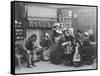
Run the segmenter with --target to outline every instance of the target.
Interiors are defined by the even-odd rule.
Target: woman
[[[59,36],[59,37],[57,45],[51,53],[51,57],[50,58],[52,63],[57,64],[61,64],[63,59],[62,57],[64,53],[64,49],[62,45],[63,42],[65,42],[65,39],[62,34]]]
[[[64,54],[65,59],[66,63],[66,65],[71,65],[73,62],[73,51],[72,47],[74,43],[74,37],[70,34],[70,30],[69,29],[65,29],[64,31],[64,35],[65,41],[66,42],[62,43],[62,47],[63,46],[65,51]]]
[[[92,62],[92,53],[93,49],[92,48],[89,40],[89,36],[88,32],[85,32],[84,37],[84,39],[82,43],[83,43],[81,47],[79,48],[81,57],[81,62],[84,64],[91,64]]]
[[[48,33],[45,33],[44,38],[40,43],[41,47],[42,45],[43,50],[42,55],[42,59],[47,61],[48,60],[50,59],[50,55],[51,43],[50,37]]]
[[[90,44],[92,49],[91,54],[92,52],[92,58],[95,59],[97,55],[96,54],[96,39],[94,33],[92,29],[89,29],[88,31]]]
[[[59,23],[55,23],[53,29],[53,37],[52,35],[54,43],[57,44],[60,37],[58,37],[62,35],[62,31]]]

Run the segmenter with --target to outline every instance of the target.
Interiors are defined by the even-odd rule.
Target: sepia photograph
[[[98,46],[97,48],[98,43],[97,34],[98,34],[97,29],[98,31],[97,16],[97,6],[87,5],[64,4],[56,3],[52,3],[34,2],[14,1],[12,1],[11,6],[11,30],[12,36],[11,40],[12,44],[11,55],[11,73],[16,74],[44,73],[55,72],[63,72],[74,71],[93,70],[97,70],[98,66],[98,56],[97,58],[98,50]]]

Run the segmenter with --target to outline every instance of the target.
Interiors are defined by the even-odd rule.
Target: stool
[[[18,61],[19,68],[21,71],[21,59],[22,55],[18,54],[15,55]]]

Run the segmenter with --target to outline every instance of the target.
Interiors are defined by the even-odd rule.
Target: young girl
[[[80,66],[81,58],[80,57],[79,48],[81,45],[81,44],[78,40],[76,41],[75,42],[74,49],[75,53],[74,51],[73,62],[74,66],[76,67]]]

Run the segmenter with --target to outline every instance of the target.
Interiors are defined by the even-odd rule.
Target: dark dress
[[[79,47],[79,49],[80,53],[79,51],[81,58],[81,62],[83,63],[86,62],[84,63],[88,63],[92,62],[93,49],[91,45],[90,44],[89,39],[86,39],[83,41],[83,45]]]
[[[92,46],[91,44],[92,54],[94,57],[95,59],[97,55],[97,53],[96,48],[97,44],[93,44]],[[95,42],[96,40],[95,41],[95,36],[93,35],[89,35],[89,41],[91,42]]]
[[[59,40],[57,45],[51,54],[50,58],[51,62],[55,64],[59,64],[62,63],[62,59],[63,61],[62,57],[64,53],[64,49],[61,44],[65,41],[65,38],[63,37],[62,36]]]
[[[83,35],[82,34],[80,35],[76,34],[75,36],[75,40],[80,42],[80,44],[83,40]]]
[[[47,39],[49,40],[43,39],[40,43],[40,44],[42,47],[42,59],[45,60],[49,60],[50,59],[50,55],[51,49],[50,51],[51,47],[51,40]]]
[[[40,43],[40,45],[44,48],[45,46],[48,50],[49,49],[51,45],[51,41],[48,39],[49,40],[43,39]]]
[[[71,41],[71,44],[73,47],[74,43],[74,37],[70,35],[68,36],[64,36],[66,40],[67,41]]]
[[[57,30],[53,30],[53,35],[54,37],[58,37],[59,35],[60,34],[55,31]]]
[[[65,51],[67,51],[67,52],[67,53],[64,54],[64,58],[66,62],[67,63],[68,63],[72,64],[73,60],[74,51],[71,50],[73,49],[69,49],[69,51],[66,47],[65,45]],[[65,42],[70,41],[71,43],[72,44],[68,47],[71,48],[74,44],[74,37],[70,35],[68,36],[64,36],[65,38]],[[68,54],[68,51],[70,52]]]
[[[53,42],[56,43],[55,38],[60,37],[58,36],[62,35],[55,30],[53,30],[53,36],[52,34]]]
[[[91,42],[95,42],[95,36],[93,35],[89,35],[89,39]]]

